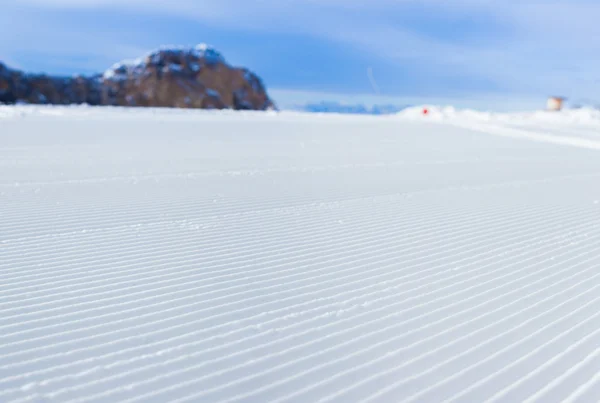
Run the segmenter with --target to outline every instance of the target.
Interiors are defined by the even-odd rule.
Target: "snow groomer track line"
[[[0,106],[0,402],[432,402],[600,401],[600,115],[594,110],[508,114],[490,114],[435,107],[409,109],[391,116],[325,116],[286,112],[224,112],[113,108]]]

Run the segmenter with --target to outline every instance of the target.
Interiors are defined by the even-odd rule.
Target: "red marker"
[[[426,108],[423,109],[423,114],[426,115],[429,113],[428,109]]]

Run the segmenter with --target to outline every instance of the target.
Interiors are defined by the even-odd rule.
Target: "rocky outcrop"
[[[0,103],[13,103],[17,102],[17,95],[16,97],[17,87],[21,79],[22,74],[8,68],[4,64],[0,63]]]
[[[267,110],[275,107],[259,77],[247,69],[230,66],[218,51],[204,45],[199,45],[192,48],[167,48],[158,50],[136,60],[117,63],[101,75],[89,77],[51,77],[43,75],[30,75],[8,68],[0,63],[0,103],[67,104],[81,104],[123,106],[158,107]]]
[[[16,103],[18,102],[36,104],[57,104],[61,105],[76,104],[84,104],[97,105],[101,104],[101,84],[97,77],[93,78],[88,78],[79,76],[70,78],[54,77],[43,75],[30,75],[17,71],[9,69],[0,64],[0,103]]]

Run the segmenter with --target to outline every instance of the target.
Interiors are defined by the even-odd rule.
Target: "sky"
[[[261,77],[278,105],[284,107],[306,102],[335,101],[352,103],[447,104],[484,109],[522,109],[545,106],[546,97],[554,95],[566,96],[572,104],[600,104],[600,0],[277,0],[9,0],[0,6],[0,60],[12,67],[34,72],[65,75],[101,72],[119,60],[139,57],[160,46],[207,43],[218,49],[231,64],[248,67]]]

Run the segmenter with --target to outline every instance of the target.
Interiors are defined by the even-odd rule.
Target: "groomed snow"
[[[0,108],[0,402],[284,402],[599,401],[600,393],[600,123],[594,111],[493,115],[433,108],[426,118],[418,108],[388,117],[186,111],[147,109],[30,107]]]

